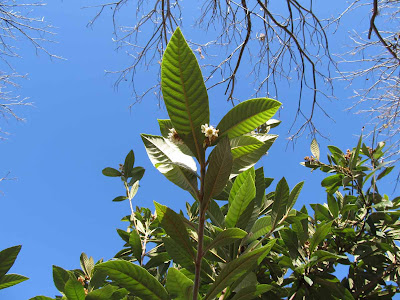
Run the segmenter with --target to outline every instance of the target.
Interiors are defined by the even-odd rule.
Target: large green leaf
[[[53,278],[54,284],[59,291],[63,293],[64,293],[64,288],[67,281],[71,278],[68,272],[69,271],[67,271],[60,267],[53,265]]]
[[[304,182],[305,181],[298,183],[292,190],[290,193],[288,203],[286,210],[288,211],[292,209],[292,208],[296,202],[302,188],[303,188]]]
[[[157,217],[166,233],[177,243],[194,259],[195,255],[194,256],[194,251],[190,241],[189,235],[187,231],[186,227],[181,218],[181,216],[169,208],[158,203],[154,202],[157,214]]]
[[[251,234],[247,240],[248,244],[263,236],[270,232],[272,228],[271,221],[271,217],[269,216],[264,216],[256,221],[254,225],[251,230]]]
[[[232,169],[231,174],[231,178],[242,172],[252,167],[265,155],[276,139],[278,135],[262,134],[253,134],[246,136],[256,140],[263,144],[257,144],[253,146],[249,145],[242,147],[237,147],[232,150],[234,157]],[[242,137],[238,137],[237,139],[242,140]]]
[[[192,272],[194,272],[194,261],[191,255],[176,242],[171,238],[169,237],[163,237],[162,239],[166,250],[167,252],[174,262],[178,264]]]
[[[2,289],[7,288],[20,283],[28,279],[27,277],[17,274],[7,274],[0,278],[0,289]]]
[[[113,294],[118,288],[114,286],[108,285],[106,286],[101,288],[93,291],[87,294],[85,300],[109,300]]]
[[[324,240],[331,230],[331,226],[333,221],[327,223],[319,225],[316,230],[314,234],[311,238],[310,241],[310,245],[309,250],[311,254],[317,246]]]
[[[125,176],[125,177],[129,177],[133,168],[134,162],[135,162],[135,158],[133,150],[131,150],[126,157],[125,160],[123,167],[124,172]]]
[[[187,277],[181,272],[175,268],[170,268],[168,271],[166,284],[166,288],[171,296],[175,299],[180,300],[191,300],[193,293],[193,281]]]
[[[213,200],[211,200],[209,204],[209,206],[207,210],[207,215],[213,223],[215,225],[221,228],[225,227],[224,226],[224,216],[219,205]]]
[[[80,282],[73,278],[70,278],[66,283],[64,288],[64,292],[68,300],[84,300],[85,298],[85,293],[84,288]]]
[[[230,140],[232,155],[234,159],[239,157],[250,153],[261,147],[264,143],[255,137],[250,135],[243,135],[234,138]]]
[[[276,226],[281,220],[287,212],[287,209],[289,201],[289,187],[285,179],[286,178],[282,178],[277,185],[275,193],[274,200],[272,207],[271,216],[271,223],[273,228],[277,227]]]
[[[19,246],[15,246],[2,250],[0,253],[0,277],[1,277],[7,273],[14,263],[21,249],[21,245],[17,245]]]
[[[249,300],[257,298],[262,294],[267,292],[275,288],[271,285],[265,284],[259,284],[256,286],[252,286],[246,287],[242,289],[238,292],[235,295],[232,299],[233,300]]]
[[[195,270],[194,259],[182,248],[180,244],[176,243],[175,241],[168,237],[163,237],[164,246],[169,255],[171,256],[172,260],[194,274]],[[203,257],[201,269],[202,279],[203,280],[208,282],[212,281],[211,274],[212,273],[211,268],[207,261]]]
[[[215,281],[209,288],[204,300],[208,300],[213,299],[225,288],[231,284],[250,270],[257,265],[260,261],[259,259],[268,254],[276,240],[273,240],[265,246],[255,250],[242,255],[238,258],[232,261],[225,265],[221,272],[218,276]]]
[[[244,238],[247,234],[247,232],[239,228],[229,228],[219,233],[205,249],[204,251],[205,253],[209,250],[213,248],[216,248],[221,246],[228,245],[237,240],[240,239]]]
[[[229,208],[225,219],[225,223],[227,227],[235,227],[235,226],[241,215],[244,212],[248,205],[254,198],[256,194],[255,181],[255,173],[254,168],[252,168],[238,175],[232,187],[229,198]]]
[[[211,153],[209,157],[209,165],[206,173],[204,187],[204,194],[203,201],[202,205],[207,206],[209,201],[212,197],[217,195],[222,192],[228,181],[232,167],[232,163],[233,161],[228,138],[223,138],[217,145]]]
[[[171,259],[170,255],[166,252],[162,252],[160,253],[156,253],[155,256],[151,257],[145,266],[146,269],[150,269],[156,267],[165,263],[166,262],[170,261]]]
[[[165,176],[172,182],[182,188],[188,191],[193,195],[196,196],[197,192],[197,178],[195,174],[196,170],[196,164],[192,157],[189,156],[182,153],[177,146],[172,144],[161,136],[157,136],[142,134],[141,136],[145,146],[148,155],[153,165]]]
[[[203,147],[204,135],[201,131],[201,125],[209,124],[209,108],[207,90],[204,83],[201,71],[194,54],[187,43],[179,28],[177,28],[171,38],[163,55],[161,71],[161,85],[163,96],[168,113],[174,127],[179,135],[199,160],[200,163],[204,162],[204,158],[205,152]]]
[[[228,135],[229,138],[237,137],[250,132],[268,121],[277,111],[282,103],[275,100],[266,98],[257,98],[245,101],[232,108],[223,118],[220,122],[217,127],[220,131],[220,136]]]
[[[131,246],[134,257],[139,261],[141,261],[142,257],[142,246],[141,239],[137,231],[135,230],[133,230],[130,234],[129,241],[129,245]]]
[[[135,295],[145,300],[153,300],[157,299],[168,300],[169,298],[168,293],[158,280],[154,277],[146,270],[139,266],[126,261],[118,260],[120,261],[109,261],[98,265],[94,268],[105,271],[110,278],[120,286],[127,289]]]

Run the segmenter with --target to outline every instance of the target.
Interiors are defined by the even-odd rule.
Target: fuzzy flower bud
[[[183,141],[179,136],[177,132],[174,128],[169,129],[170,132],[168,134],[168,139],[173,143],[177,145],[183,144]]]

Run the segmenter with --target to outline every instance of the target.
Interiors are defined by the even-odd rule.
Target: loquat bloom
[[[214,140],[218,137],[219,129],[215,129],[213,126],[206,124],[201,126],[202,133],[204,133],[206,138],[208,138],[210,142]]]

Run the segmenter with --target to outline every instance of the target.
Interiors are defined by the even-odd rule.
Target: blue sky
[[[170,183],[152,167],[143,147],[139,133],[158,134],[157,118],[167,118],[166,110],[158,105],[158,99],[151,97],[129,109],[132,100],[129,84],[121,85],[117,92],[113,87],[115,77],[105,75],[104,69],[116,70],[127,64],[128,58],[123,52],[115,53],[112,38],[112,24],[110,18],[103,18],[91,29],[85,26],[95,11],[81,8],[84,4],[73,1],[53,1],[41,12],[56,28],[58,44],[50,45],[51,50],[64,57],[66,61],[50,60],[43,54],[36,55],[30,47],[21,47],[22,59],[14,61],[17,71],[29,73],[29,80],[22,81],[21,95],[30,97],[35,107],[25,108],[19,112],[28,120],[24,123],[9,122],[6,129],[12,133],[7,140],[0,142],[1,155],[0,174],[6,174],[9,170],[16,180],[0,183],[0,250],[14,245],[22,244],[22,250],[11,272],[28,276],[30,280],[11,288],[0,291],[0,299],[26,299],[38,295],[54,296],[58,294],[52,283],[52,264],[68,269],[79,268],[79,255],[84,252],[96,259],[110,259],[124,245],[115,231],[126,226],[119,220],[130,212],[128,202],[114,203],[110,201],[123,193],[123,186],[118,179],[104,177],[100,172],[105,166],[118,167],[131,148],[136,152],[136,166],[146,167],[146,173],[135,200],[140,205],[153,208],[153,199],[176,210],[184,209],[185,201],[191,201],[189,195]],[[276,178],[274,185],[282,176],[286,177],[291,187],[302,180],[306,181],[296,207],[311,203],[321,203],[325,201],[325,195],[320,183],[322,175],[298,165],[304,156],[310,155],[309,148],[311,138],[305,135],[294,144],[287,145],[288,132],[297,103],[296,89],[283,82],[279,87],[284,109],[275,117],[283,120],[282,125],[274,130],[280,137],[258,166],[264,166],[266,176]],[[352,104],[347,98],[352,90],[346,90],[343,83],[339,83],[336,93],[339,100],[326,101],[323,106],[331,112],[336,123],[317,114],[317,125],[331,140],[320,139],[322,157],[326,157],[326,145],[334,144],[345,150],[354,146],[367,116],[359,116],[343,110]],[[216,88],[209,93],[212,124],[217,124],[220,119],[231,107],[225,100],[222,88]],[[251,87],[241,87],[238,97],[245,101],[251,94]],[[338,50],[346,41],[343,35],[338,35],[332,50]],[[148,72],[143,72],[136,84],[146,84],[150,79]],[[194,35],[188,25],[181,30],[189,40]],[[389,182],[387,194],[392,194],[392,189]]]

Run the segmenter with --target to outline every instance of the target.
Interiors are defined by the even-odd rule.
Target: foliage
[[[299,211],[293,208],[303,186],[303,181],[290,188],[284,177],[271,189],[272,178],[264,178],[263,168],[253,167],[277,137],[268,131],[279,122],[269,120],[281,105],[277,100],[262,98],[247,100],[227,113],[215,128],[209,124],[210,120],[207,96],[196,61],[181,32],[177,29],[168,45],[162,65],[162,86],[170,120],[159,120],[161,136],[143,134],[142,138],[148,155],[153,165],[169,180],[192,195],[193,203],[186,203],[186,212],[177,212],[155,201],[155,213],[147,208],[133,207],[132,202],[144,172],[144,168],[134,167],[134,153],[130,151],[119,171],[110,167],[103,170],[103,175],[122,178],[127,196],[119,196],[114,201],[129,199],[132,215],[122,218],[128,225],[126,230],[117,230],[125,245],[110,261],[96,263],[85,255],[81,255],[81,270],[68,271],[54,265],[53,276],[55,285],[62,295],[55,298],[72,300],[95,299],[181,299],[226,300],[249,299],[391,299],[398,291],[400,268],[397,241],[400,237],[400,197],[392,199],[379,193],[377,183],[393,169],[383,159],[385,145],[381,142],[373,149],[366,147],[361,136],[356,147],[344,153],[336,146],[329,146],[328,164],[321,162],[318,144],[314,139],[311,146],[312,156],[305,159],[303,165],[314,170],[318,169],[328,174],[321,184],[327,191],[327,204],[310,204],[314,214],[309,214],[305,205]],[[337,267],[349,268],[343,279],[337,277]],[[52,299],[41,296],[32,299]]]
[[[4,289],[20,283],[28,279],[27,277],[17,274],[7,274],[10,269],[13,265],[21,249],[21,245],[15,246],[5,249],[0,252],[0,289]]]

